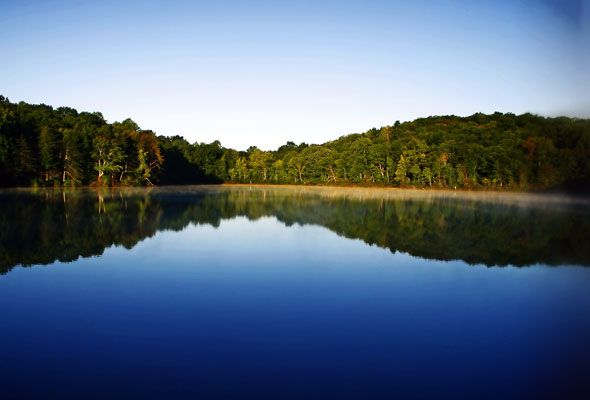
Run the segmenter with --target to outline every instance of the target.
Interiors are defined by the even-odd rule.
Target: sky
[[[262,149],[274,149],[288,141],[320,143],[351,133],[431,115],[470,115],[476,112],[505,112],[590,117],[590,0],[374,1],[150,1],[0,0],[0,93],[11,100],[73,107],[81,111],[100,111],[109,122],[131,118],[144,129],[150,129],[161,135],[182,135],[192,143],[220,140],[223,146],[243,150],[252,144]]]

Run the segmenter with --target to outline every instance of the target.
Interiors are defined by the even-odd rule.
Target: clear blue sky
[[[346,134],[423,116],[446,114],[468,115],[477,112],[532,112],[544,115],[590,116],[590,1],[551,0],[525,1],[274,1],[94,1],[0,1],[0,92],[12,101],[65,105],[86,111],[101,111],[110,122],[130,117],[142,127],[164,135],[181,134],[191,141],[209,142],[218,138],[224,146],[243,149],[252,144],[268,150],[289,140],[319,143]]]

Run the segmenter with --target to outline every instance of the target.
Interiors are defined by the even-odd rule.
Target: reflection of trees
[[[363,199],[294,190],[232,188],[212,190],[210,195],[204,191],[126,190],[61,192],[57,191],[23,192],[8,192],[0,195],[0,272],[6,273],[15,265],[47,264],[56,261],[71,261],[78,258],[99,255],[110,245],[122,245],[129,248],[160,230],[181,230],[190,223],[219,226],[221,220],[242,216],[254,220],[264,216],[273,216],[288,226],[295,224],[312,224],[324,226],[344,237],[361,239],[367,243],[425,258],[443,260],[460,259],[470,263],[482,263],[488,265],[527,265],[538,263],[557,265],[563,263],[590,265],[590,248],[585,242],[590,235],[590,220],[587,211],[577,208],[548,209],[483,203],[465,199],[394,199],[375,198]]]
[[[0,196],[0,255],[0,271],[4,272],[14,265],[46,264],[55,261],[72,261],[81,256],[86,257],[102,254],[104,249],[113,244],[119,244],[129,248],[133,247],[138,241],[155,233],[159,224],[160,206],[151,206],[149,197],[129,199],[125,197],[118,198],[112,194],[86,193],[82,195],[73,193],[44,192],[36,195],[11,193]],[[139,218],[148,213],[150,218]]]

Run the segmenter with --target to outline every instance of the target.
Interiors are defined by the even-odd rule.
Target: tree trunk
[[[64,159],[64,167],[62,177],[62,183],[65,183],[66,175],[66,171],[68,163],[68,152],[66,147],[66,149]]]

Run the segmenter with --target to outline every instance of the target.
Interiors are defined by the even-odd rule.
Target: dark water
[[[590,398],[590,226],[590,206],[583,200],[511,195],[462,195],[439,193],[319,189],[185,188],[177,189],[92,191],[0,191],[0,398],[224,398],[260,398],[563,399]]]

